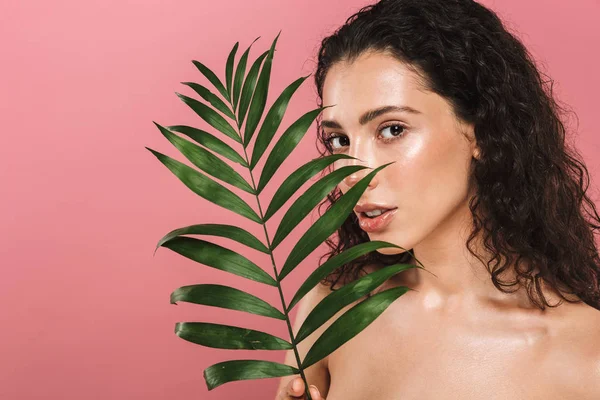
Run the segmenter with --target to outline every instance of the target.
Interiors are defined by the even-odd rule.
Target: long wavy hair
[[[572,303],[584,302],[600,311],[599,260],[593,232],[599,228],[600,219],[595,206],[586,193],[590,176],[575,147],[565,144],[565,125],[561,119],[567,112],[554,98],[552,91],[553,81],[543,79],[527,49],[504,25],[494,12],[472,0],[382,0],[357,11],[331,35],[323,38],[318,54],[318,63],[314,78],[321,107],[323,84],[328,70],[337,62],[351,62],[366,51],[387,52],[419,73],[428,89],[445,98],[458,118],[473,124],[480,156],[472,161],[472,178],[477,192],[469,203],[474,227],[466,243],[467,249],[487,267],[496,288],[510,294],[525,285],[530,301],[541,309],[559,306],[549,304],[540,286],[540,278],[563,299]],[[366,265],[387,265],[412,262],[412,250],[395,255],[385,255],[374,251],[332,272],[321,282],[333,289],[338,281],[345,283],[358,278]],[[320,264],[346,249],[370,240],[367,234],[360,228],[355,214],[351,213],[334,235],[326,240],[330,251],[320,258]],[[494,255],[486,264],[469,246],[482,229],[484,247]],[[320,126],[321,115],[318,120],[317,148],[322,156],[333,153]],[[324,205],[327,211],[342,194],[337,186],[318,207],[320,216]],[[500,279],[500,275],[509,269],[513,264],[516,278],[509,282]],[[578,296],[570,300],[565,294]],[[587,214],[594,222],[586,221]],[[582,206],[589,206],[592,214]]]

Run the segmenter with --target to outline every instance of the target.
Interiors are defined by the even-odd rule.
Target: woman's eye
[[[385,142],[401,137],[405,135],[405,128],[403,125],[395,123],[397,124],[390,124],[384,127],[379,130],[380,133],[384,132],[389,129],[388,137],[383,133],[382,135]],[[325,139],[325,140],[332,150],[336,150],[340,149],[345,146],[349,146],[349,138],[344,135],[340,135],[334,134]]]
[[[404,126],[399,124],[391,124],[381,129],[380,132],[383,132],[389,128],[390,128],[390,132],[391,136],[389,136],[381,135],[386,139],[393,139],[394,137],[403,136],[404,134],[403,129],[404,131]]]
[[[327,140],[330,145],[333,149],[338,149],[344,146],[348,145],[348,138],[345,136],[332,136],[327,139]]]

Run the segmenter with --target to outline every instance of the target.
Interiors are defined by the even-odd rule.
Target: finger
[[[298,398],[304,395],[304,383],[302,379],[300,378],[296,378],[289,382],[288,387],[287,395],[292,396],[292,398]]]
[[[325,400],[321,395],[319,391],[316,386],[312,385],[309,385],[309,389],[311,396],[313,400]]]

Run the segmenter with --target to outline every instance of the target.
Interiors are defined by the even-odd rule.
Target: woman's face
[[[337,63],[330,68],[323,85],[323,106],[334,105],[323,110],[321,126],[333,149],[333,154],[342,153],[363,160],[339,160],[334,165],[334,169],[353,164],[365,165],[372,168],[396,161],[377,173],[357,204],[372,203],[397,210],[382,215],[379,220],[389,221],[383,228],[354,210],[361,221],[361,228],[367,232],[371,240],[386,240],[409,250],[426,238],[451,231],[452,224],[470,215],[468,208],[468,183],[470,163],[475,149],[475,141],[469,142],[461,131],[473,138],[473,127],[461,124],[453,114],[449,103],[439,95],[425,90],[418,82],[418,75],[389,54],[370,52],[362,55],[351,64]],[[338,187],[344,194],[372,169],[363,169],[345,178]],[[404,110],[393,110],[368,118],[366,112],[385,106],[408,107]],[[391,248],[378,250],[384,254],[394,254],[403,251]]]

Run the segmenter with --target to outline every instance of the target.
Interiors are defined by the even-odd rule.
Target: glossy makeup
[[[392,235],[404,248],[409,248],[440,225],[465,203],[468,193],[468,174],[473,150],[472,145],[460,131],[461,127],[451,110],[450,104],[437,94],[423,90],[417,74],[390,55],[379,53],[366,53],[352,64],[336,63],[329,71],[324,82],[323,105],[335,105],[324,110],[321,125],[335,153],[344,153],[363,160],[362,164],[373,168],[389,162],[396,161],[378,173],[358,203],[384,203],[398,208],[385,228],[371,232],[371,239],[384,240]],[[349,176],[338,187],[344,193],[371,170],[366,169]],[[361,162],[341,160],[335,164],[335,168]]]
[[[385,240],[414,251],[417,258],[430,270],[438,272],[442,267],[448,276],[448,291],[461,290],[471,279],[488,280],[490,275],[485,270],[475,279],[471,267],[477,263],[466,252],[465,243],[471,228],[472,219],[468,204],[474,188],[468,186],[472,159],[478,151],[472,126],[464,123],[455,116],[449,102],[437,94],[426,89],[417,73],[388,53],[366,52],[351,63],[342,61],[335,64],[328,71],[323,84],[323,105],[333,105],[323,110],[320,127],[336,153],[348,154],[361,160],[340,160],[334,164],[334,168],[358,163],[373,168],[394,161],[375,176],[359,201],[360,204],[375,203],[397,208],[384,225],[366,231],[371,240]],[[364,169],[345,178],[338,186],[343,194],[372,170]],[[377,250],[384,254],[397,254],[403,250],[390,248]]]

